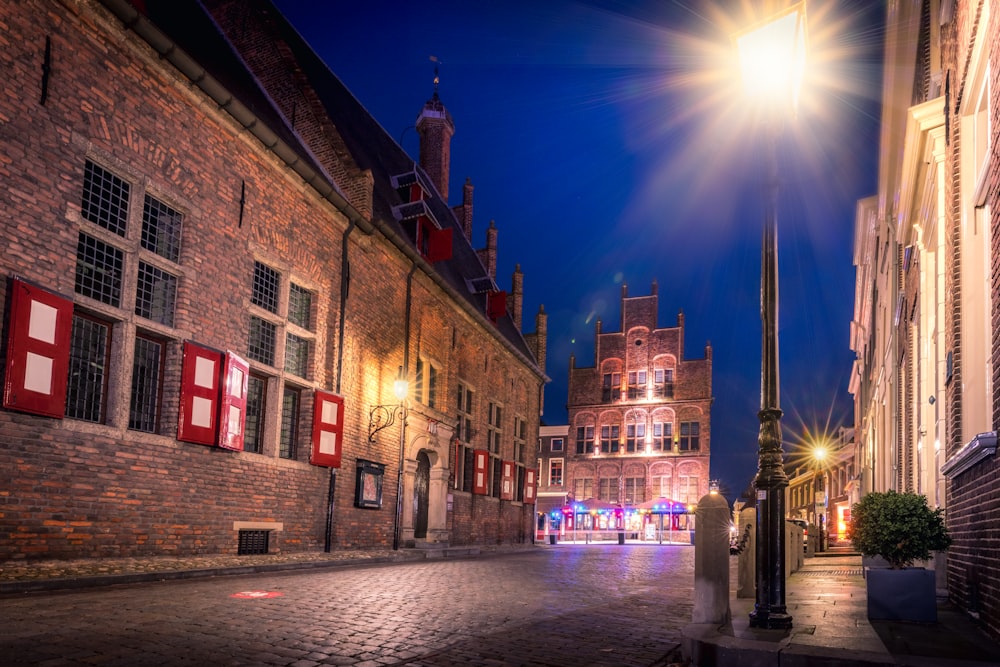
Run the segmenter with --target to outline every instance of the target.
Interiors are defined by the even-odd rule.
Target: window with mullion
[[[564,463],[563,459],[550,459],[549,464],[549,475],[548,482],[549,486],[563,486],[563,471]]]
[[[576,442],[576,454],[589,454],[594,452],[594,425],[582,426],[577,427]]]
[[[601,441],[600,445],[602,453],[617,453],[620,449],[620,425],[615,424],[613,425],[605,425],[601,427]]]
[[[626,451],[631,453],[644,451],[645,429],[646,423],[627,424],[626,443]]]
[[[524,453],[526,441],[526,422],[521,416],[514,416],[514,435],[513,440],[514,462],[523,463],[522,459]]]
[[[502,431],[501,427],[502,421],[502,407],[492,401],[488,403],[487,426],[487,439],[488,449],[492,454],[500,454]]]
[[[467,443],[471,442],[472,432],[473,391],[459,381],[458,385],[456,406],[458,415],[458,428],[456,436],[460,441]]]
[[[641,477],[636,478],[625,478],[625,495],[624,502],[628,504],[637,504],[645,501],[645,479]]]
[[[679,447],[680,451],[699,451],[699,445],[700,423],[696,421],[682,422],[680,426],[680,432]]]

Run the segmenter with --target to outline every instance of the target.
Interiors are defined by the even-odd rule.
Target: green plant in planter
[[[912,566],[914,560],[924,560],[931,557],[931,552],[947,549],[952,541],[944,524],[943,509],[932,509],[928,506],[926,497],[918,493],[870,492],[853,506],[851,518],[848,528],[848,537],[856,550],[867,556],[882,556],[894,570]]]

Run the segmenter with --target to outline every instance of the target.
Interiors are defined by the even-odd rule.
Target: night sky
[[[322,0],[275,0],[279,8],[374,117],[414,157],[418,156],[417,114],[433,93],[434,57],[440,72],[439,96],[456,122],[451,149],[450,204],[460,204],[462,184],[468,176],[475,187],[474,247],[485,247],[485,230],[494,219],[499,231],[498,285],[507,290],[516,263],[525,274],[524,326],[531,332],[540,303],[548,314],[548,356],[544,424],[565,424],[569,357],[575,354],[577,366],[592,366],[595,320],[601,318],[604,331],[619,331],[622,283],[632,296],[647,295],[654,280],[659,284],[660,326],[675,326],[679,310],[685,312],[685,357],[702,359],[707,341],[713,346],[712,473],[731,500],[746,488],[756,472],[760,393],[760,238],[764,207],[761,121],[747,110],[733,74],[730,35],[751,23],[748,2],[687,0],[580,2],[564,0],[333,3]],[[784,126],[779,145],[781,187],[778,208],[779,241],[781,402],[786,450],[794,450],[808,428],[813,438],[851,423],[849,324],[854,314],[853,222],[857,200],[876,193],[879,102],[884,3],[869,0],[809,1],[809,65],[796,120]]]

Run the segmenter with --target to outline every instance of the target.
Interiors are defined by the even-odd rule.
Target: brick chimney
[[[478,255],[489,275],[494,281],[496,280],[497,258],[497,242],[498,232],[495,223],[492,219],[487,230],[486,239],[487,243],[485,248],[477,250]]]
[[[468,176],[463,186],[463,199],[461,204],[451,208],[454,214],[460,223],[465,237],[471,241],[472,237],[473,209],[473,194],[474,188]]]
[[[523,303],[523,274],[520,267],[520,264],[516,264],[511,283],[511,292],[509,302],[510,313],[515,326],[519,332],[522,327]]]
[[[419,161],[421,166],[431,179],[446,203],[448,199],[448,193],[450,162],[450,142],[455,130],[452,119],[439,98],[437,90],[437,76],[435,76],[435,91],[431,99],[426,102],[416,121],[416,128],[420,136]]]

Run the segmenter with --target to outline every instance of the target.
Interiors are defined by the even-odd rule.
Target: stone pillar
[[[720,494],[708,494],[699,500],[696,512],[695,548],[695,575],[693,623],[712,623],[723,625],[731,621],[729,602],[729,525],[730,513],[727,501]]]
[[[749,538],[738,558],[738,571],[737,598],[747,598],[752,599],[756,598],[755,577],[756,531],[752,528],[756,526],[756,510],[752,506],[740,511],[740,524],[741,538],[746,526],[750,526]]]

